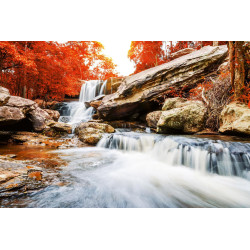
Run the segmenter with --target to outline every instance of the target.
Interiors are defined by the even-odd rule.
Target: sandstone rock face
[[[1,106],[5,105],[8,101],[10,97],[10,95],[9,90],[5,88],[0,86],[0,106]]]
[[[102,137],[103,133],[111,133],[115,132],[115,129],[111,126],[107,124],[94,122],[84,122],[80,124],[75,130],[76,135],[78,135],[79,139],[83,142],[93,145],[97,144],[98,142]]]
[[[44,109],[44,111],[46,111],[49,115],[51,119],[57,122],[58,121],[60,117],[60,113],[58,111],[49,109]]]
[[[171,59],[173,60],[185,55],[189,54],[195,51],[195,49],[191,48],[186,48],[181,50],[180,50],[176,52],[171,55]]]
[[[34,130],[38,132],[43,130],[45,128],[46,124],[51,118],[47,112],[42,109],[38,107],[37,108],[31,111],[28,115],[29,119],[31,122]]]
[[[99,117],[108,120],[115,120],[122,119],[126,117],[129,117],[135,113],[140,113],[153,110],[152,106],[154,102],[153,101],[163,94],[169,91],[169,87],[173,88],[177,91],[185,86],[189,88],[196,86],[201,80],[212,72],[216,72],[217,69],[227,55],[227,45],[214,47],[208,46],[202,48],[202,49],[181,57],[169,62],[152,68],[131,76],[124,78],[116,93],[104,97],[101,104],[98,108]]]
[[[172,105],[174,103],[175,103],[172,109],[168,109],[167,111],[162,111],[160,118],[157,124],[157,133],[186,133],[190,134],[200,132],[204,127],[204,123],[206,115],[206,109],[203,103],[199,101],[188,101],[184,102],[182,99],[180,102],[174,102],[177,100],[172,100]],[[168,103],[169,105],[171,103],[169,100]]]
[[[233,102],[228,105],[222,110],[220,118],[220,125],[219,132],[227,134],[244,134],[250,136],[250,110],[247,105],[240,103]]]
[[[147,125],[152,128],[157,128],[157,124],[159,120],[162,113],[162,111],[155,111],[148,113],[146,117]]]
[[[22,113],[20,109],[13,107],[3,106],[1,107],[0,108],[0,126],[12,125],[13,124],[17,123],[25,118],[24,114]]]

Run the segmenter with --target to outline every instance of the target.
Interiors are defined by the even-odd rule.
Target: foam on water
[[[69,184],[61,187],[51,186],[40,192],[34,194],[25,201],[27,207],[250,207],[250,183],[248,179],[249,167],[249,155],[250,143],[216,141],[205,139],[190,138],[179,136],[164,136],[122,132],[112,136],[108,135],[100,142],[98,147],[62,150],[58,152],[64,160],[68,161],[69,165],[63,169],[62,174]]]

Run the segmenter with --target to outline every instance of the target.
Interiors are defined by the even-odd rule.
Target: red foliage
[[[250,84],[248,84],[242,88],[241,91],[242,94],[241,95],[238,99],[237,101],[243,102],[243,103],[247,104],[250,109]],[[234,97],[233,95],[232,97]]]
[[[118,75],[115,71],[115,66],[111,59],[102,54],[103,45],[98,42],[69,42],[62,44],[56,42],[34,41],[25,41],[23,42],[0,42],[0,84],[10,89],[11,94],[22,96],[32,99],[40,98],[46,100],[62,100],[66,94],[73,96],[79,94],[81,84],[79,80],[106,79]]]
[[[133,73],[138,73],[142,71],[161,64],[165,62],[164,59],[163,42],[161,41],[132,41],[130,46],[130,50],[128,51],[128,55],[129,59],[135,63],[135,72]]]
[[[194,88],[189,91],[189,95],[190,99],[196,99],[201,100],[202,92],[203,91],[205,92],[211,89],[213,86],[212,82],[206,79],[201,83],[199,84]]]

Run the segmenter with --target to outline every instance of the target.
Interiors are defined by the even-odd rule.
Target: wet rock
[[[42,179],[42,172],[41,170],[39,171],[35,169],[29,169],[28,172],[28,177],[32,179],[35,179],[37,181],[41,181]]]
[[[0,106],[1,106],[5,105],[8,101],[10,97],[10,95],[9,90],[5,88],[0,86]]]
[[[15,142],[18,143],[31,142],[29,143],[33,142],[39,138],[39,140],[42,136],[43,138],[43,136],[37,133],[32,132],[20,131],[21,132],[17,132],[11,135],[11,139]]]
[[[51,118],[50,115],[44,110],[38,107],[37,108],[31,111],[28,116],[30,121],[31,121],[32,125],[34,130],[38,132],[42,131],[45,127],[47,122],[52,119]]]
[[[107,124],[103,123],[91,122],[84,122],[82,123],[76,127],[75,132],[76,134],[82,142],[87,143],[93,145],[97,144],[100,139],[101,139],[103,134],[106,133],[111,133],[115,132],[115,129],[111,126]]]
[[[190,101],[182,102],[181,100],[179,108],[178,104],[174,104],[178,107],[165,111],[163,111],[157,124],[157,132],[160,133],[196,133],[204,129],[204,124],[207,110],[202,102],[198,101]]]
[[[1,106],[0,109],[0,127],[4,127],[3,126],[15,124],[19,122],[25,118],[25,116],[21,110],[19,108],[6,106]]]
[[[28,166],[24,161],[14,160],[6,160],[0,159],[0,198],[15,195],[19,192],[21,193],[25,192],[29,190],[34,190],[39,188],[44,187],[44,183],[42,181],[42,172],[41,168],[34,166]]]
[[[97,109],[100,117],[105,120],[117,120],[129,117],[135,113],[142,113],[149,112],[155,109],[155,100],[162,96],[173,89],[177,92],[185,86],[185,88],[190,89],[194,87],[204,79],[204,77],[216,72],[219,66],[227,55],[227,46],[217,46],[215,47],[207,46],[199,50],[166,63],[127,77],[123,80],[116,93],[104,97],[101,104]]]
[[[44,109],[44,111],[46,111],[49,115],[51,119],[52,120],[53,120],[57,122],[58,122],[60,115],[60,113],[56,110],[48,109]]]
[[[233,102],[232,102],[223,109],[221,113],[220,120],[220,125],[219,132],[227,134],[241,134],[250,136],[250,110],[247,105],[241,103]]]
[[[157,124],[159,120],[162,113],[162,111],[155,111],[148,113],[146,117],[147,125],[152,128],[157,128]]]

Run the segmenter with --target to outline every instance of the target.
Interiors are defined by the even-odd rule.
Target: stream
[[[250,143],[207,139],[188,136],[165,136],[132,132],[121,130],[113,134],[104,136],[97,146],[53,151],[51,154],[56,154],[69,164],[61,169],[61,174],[67,184],[62,186],[53,185],[29,195],[21,198],[11,204],[15,207],[118,207],[124,208],[129,207],[140,207],[144,208],[151,207],[250,207]]]
[[[53,154],[65,161],[67,165],[60,168],[60,174],[63,178],[64,185],[51,185],[43,189],[22,197],[12,199],[6,203],[8,207],[57,207],[116,208],[138,207],[143,208],[168,207],[250,207],[250,142],[241,138],[226,137],[220,136],[216,138],[176,135],[161,135],[150,133],[148,128],[145,132],[135,132],[128,129],[117,129],[114,134],[105,134],[96,147],[87,147],[63,149],[46,152],[53,158]],[[68,108],[68,114],[61,115],[61,119],[67,118],[69,123],[73,123],[88,120],[93,113],[92,108],[88,108],[82,103],[103,93],[104,85],[90,83],[85,86],[85,90],[81,92],[80,101],[76,103],[65,104]]]

